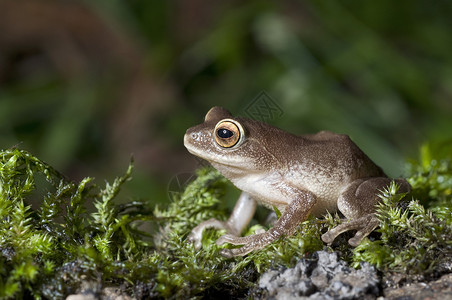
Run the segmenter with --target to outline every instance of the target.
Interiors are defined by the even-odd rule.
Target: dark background
[[[185,151],[182,139],[187,128],[201,122],[206,112],[214,105],[224,106],[234,114],[257,118],[297,134],[328,130],[349,134],[356,143],[390,175],[401,176],[406,158],[417,158],[420,145],[426,141],[439,144],[452,139],[452,1],[432,1],[363,1],[353,0],[331,1],[190,1],[100,0],[94,1],[0,0],[0,148],[16,147],[30,151],[74,180],[89,176],[110,180],[125,171],[132,153],[135,159],[134,180],[127,185],[128,192],[133,197],[143,197],[156,202],[167,202],[168,190],[177,189],[177,179],[185,178],[200,164]]]

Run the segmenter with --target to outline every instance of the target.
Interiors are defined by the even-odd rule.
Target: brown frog
[[[184,137],[184,144],[190,153],[206,160],[237,187],[242,191],[231,215],[226,222],[213,219],[203,222],[194,228],[189,238],[197,248],[202,247],[200,242],[204,228],[224,229],[228,232],[217,240],[218,245],[226,243],[244,246],[233,249],[221,249],[221,255],[228,257],[245,255],[251,251],[260,249],[284,235],[292,235],[300,223],[306,220],[309,215],[320,216],[328,212],[340,211],[347,220],[329,231],[322,235],[322,240],[329,245],[341,233],[351,230],[357,230],[355,236],[348,241],[350,245],[356,246],[380,224],[375,215],[375,207],[379,199],[378,192],[389,186],[392,180],[346,135],[324,131],[310,135],[294,135],[259,121],[243,118],[234,118],[225,108],[214,107],[206,114],[204,123],[188,129]],[[239,236],[253,217],[258,202],[270,208],[276,207],[282,214],[273,227],[269,230],[244,237]],[[411,188],[406,179],[393,179],[400,187],[398,192],[409,192]]]

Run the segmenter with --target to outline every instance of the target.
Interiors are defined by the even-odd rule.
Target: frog
[[[294,234],[301,223],[307,220],[308,216],[320,217],[326,214],[339,213],[343,218],[343,222],[321,235],[322,241],[330,246],[340,234],[356,229],[356,234],[347,241],[353,247],[357,246],[380,224],[376,214],[376,207],[380,201],[379,194],[390,186],[392,180],[398,185],[400,193],[410,193],[411,187],[405,178],[390,179],[351,139],[348,135],[324,131],[313,134],[296,135],[257,120],[241,117],[233,117],[231,113],[223,107],[215,106],[208,111],[202,123],[188,129],[184,136],[184,145],[190,153],[208,162],[242,192],[227,220],[210,219],[201,223],[192,229],[188,237],[196,249],[201,248],[201,241],[204,230],[210,227],[227,232],[216,240],[217,245],[231,244],[240,247],[232,248],[222,248],[219,253],[225,257],[245,256],[251,252],[261,249],[277,240]],[[258,204],[280,212],[280,216],[271,228],[258,230],[253,234],[246,236],[240,236],[252,219]]]

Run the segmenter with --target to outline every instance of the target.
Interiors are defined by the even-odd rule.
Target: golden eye
[[[218,145],[225,148],[230,148],[238,144],[238,143],[243,137],[243,130],[239,124],[237,124],[231,120],[221,120],[216,126],[214,132],[215,139]]]

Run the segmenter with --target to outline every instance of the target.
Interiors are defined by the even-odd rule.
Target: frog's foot
[[[350,220],[337,226],[324,234],[321,237],[324,242],[328,244],[331,244],[337,236],[347,231],[352,230],[357,230],[356,235],[347,242],[354,247],[358,246],[366,236],[367,236],[379,225],[379,221],[374,214],[369,214],[354,220]]]
[[[255,234],[243,237],[238,236],[231,234],[226,234],[220,237],[216,242],[217,245],[222,245],[226,243],[229,243],[235,245],[244,245],[254,240],[256,236],[261,236],[267,232],[263,229],[259,229],[255,231]]]
[[[222,249],[220,252],[221,255],[228,258],[236,256],[243,256],[254,250],[258,250],[263,248],[277,239],[281,236],[281,233],[273,228],[265,232],[260,231],[260,233],[248,236],[243,237],[239,237],[229,234],[224,235],[220,237],[217,241],[217,245],[221,245],[227,243],[235,245],[244,245],[243,247],[234,249]]]
[[[206,229],[210,228],[221,229],[219,230],[224,229],[233,236],[239,234],[235,232],[234,229],[229,226],[227,222],[221,221],[213,218],[208,220],[201,223],[193,229],[188,237],[188,241],[192,242],[194,245],[195,249],[200,249],[202,245],[201,243],[203,232]]]

